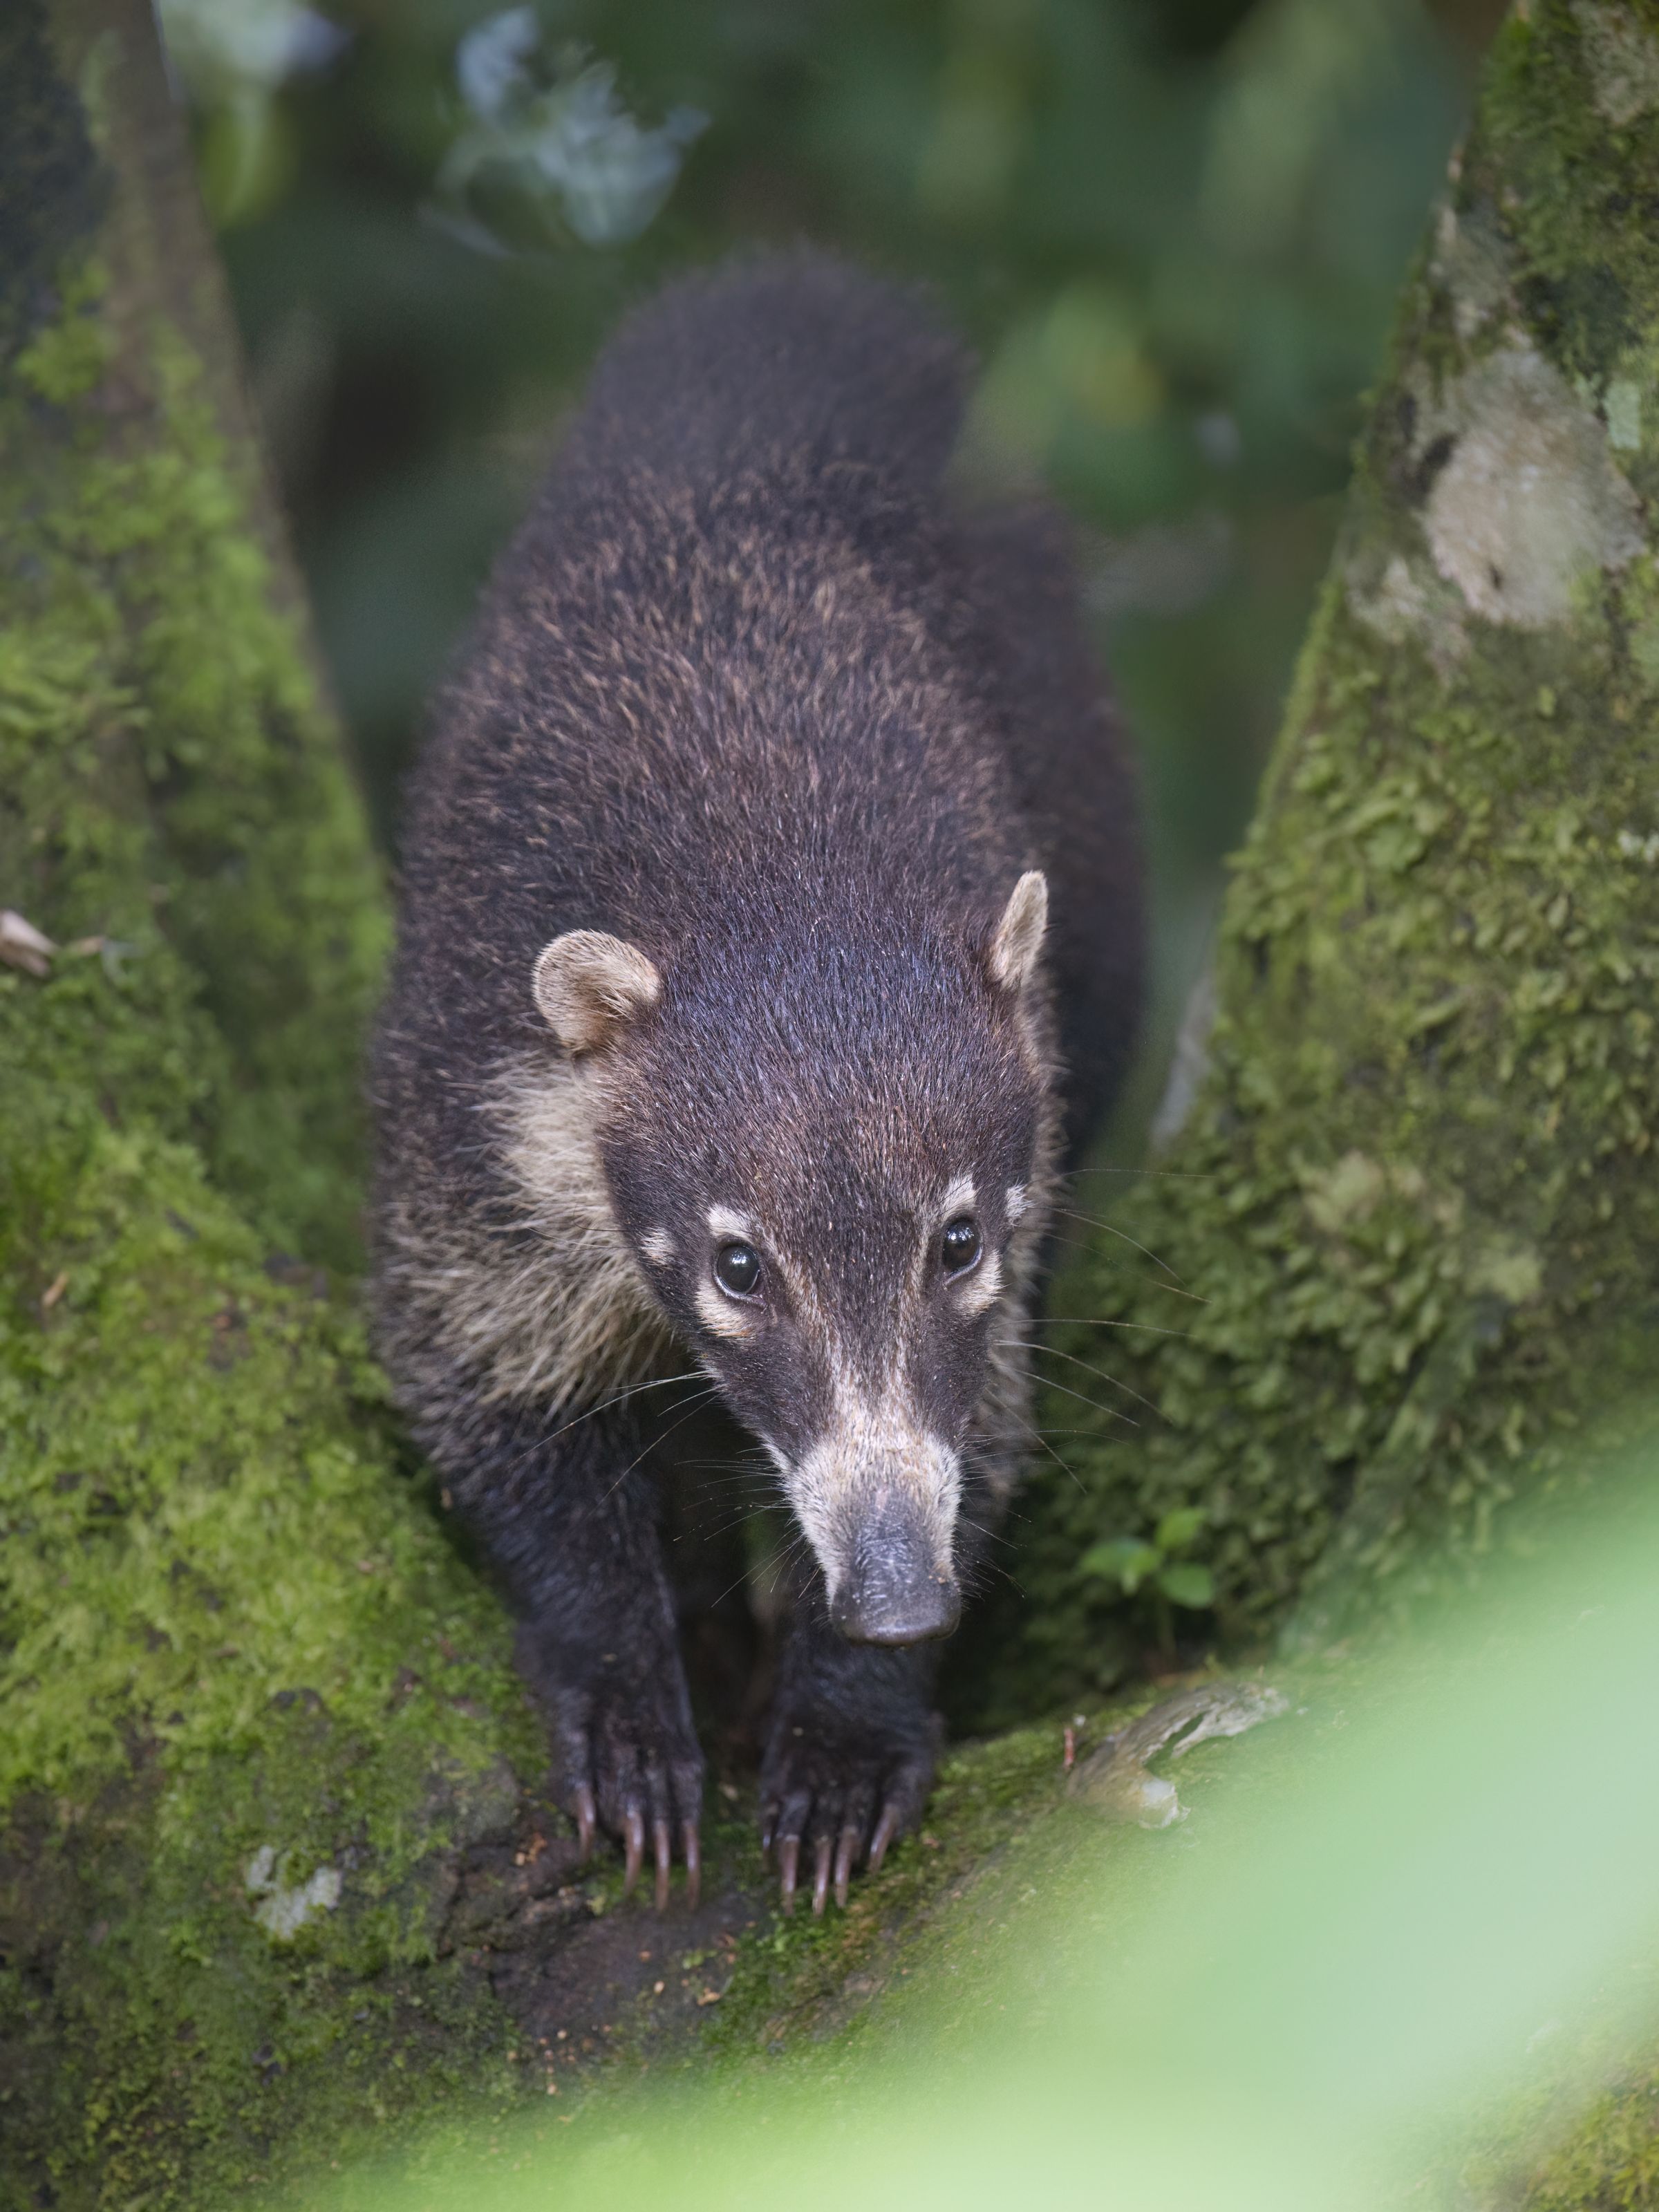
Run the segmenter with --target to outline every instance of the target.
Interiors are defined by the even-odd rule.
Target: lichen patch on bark
[[[1419,449],[1449,440],[1449,453],[1435,477],[1424,514],[1425,530],[1438,572],[1458,587],[1471,611],[1489,621],[1535,629],[1571,620],[1579,587],[1595,571],[1621,568],[1644,548],[1641,503],[1609,453],[1607,425],[1576,395],[1557,370],[1528,344],[1509,343],[1475,364],[1422,410]]]
[[[1639,19],[1628,6],[1607,4],[1607,0],[1574,0],[1573,11],[1583,40],[1596,110],[1613,128],[1625,128],[1659,102],[1659,27]]]

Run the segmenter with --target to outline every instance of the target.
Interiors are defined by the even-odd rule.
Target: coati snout
[[[805,1871],[817,1911],[921,1817],[938,1748],[932,1670],[1031,1444],[1030,1315],[1059,1175],[1096,1124],[1122,1076],[1140,999],[1141,899],[1133,790],[1103,684],[1081,630],[1063,529],[1042,506],[966,508],[944,485],[968,374],[961,348],[909,294],[803,255],[765,259],[670,287],[612,341],[526,523],[496,570],[416,775],[404,845],[398,955],[374,1064],[380,1147],[375,1225],[378,1340],[404,1406],[525,1620],[527,1662],[549,1707],[564,1795],[586,1844],[602,1826],[622,1842],[630,1887],[649,1850],[663,1900],[677,1854],[696,1887],[702,1768],[679,1651],[679,1607],[740,1581],[744,1503],[763,1479],[789,1509],[799,1540],[778,1564],[787,1613],[760,1779],[760,1826],[788,1905]],[[726,1510],[680,1514],[726,1478],[699,1458],[697,1410],[716,1404],[752,1443]],[[694,1522],[705,1574],[679,1542]]]
[[[1048,885],[1039,870],[1021,873],[991,927],[920,963],[914,944],[865,919],[859,990],[848,995],[791,940],[757,942],[766,906],[751,880],[728,914],[704,910],[700,945],[663,955],[591,928],[565,932],[542,950],[526,981],[561,1052],[541,1077],[549,1087],[574,1085],[593,1131],[608,1201],[660,1314],[768,1454],[820,1571],[828,1618],[849,1642],[898,1647],[948,1636],[961,1613],[956,1545],[963,1464],[1006,1289],[1029,1273],[1029,1194],[1044,1144],[1048,1077],[1035,1027]],[[874,983],[884,1001],[879,1014],[864,1001]],[[565,1158],[538,1170],[568,1179]]]

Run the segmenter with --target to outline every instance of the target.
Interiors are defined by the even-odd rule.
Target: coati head
[[[1039,969],[1047,899],[1044,877],[1029,871],[978,933],[929,928],[920,915],[836,917],[770,929],[751,900],[732,927],[701,927],[696,942],[652,954],[611,934],[580,928],[558,937],[540,953],[532,978],[536,1001],[573,1064],[592,1124],[615,1218],[656,1302],[711,1375],[732,1411],[766,1448],[821,1569],[831,1619],[854,1641],[902,1645],[950,1633],[961,1607],[953,1553],[964,1459],[1003,1326],[997,1319],[1039,1236],[1053,1128],[1048,1018]]]

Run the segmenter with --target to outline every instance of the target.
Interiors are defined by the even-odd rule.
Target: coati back
[[[793,1899],[803,1842],[812,1849],[815,1907],[919,1814],[933,1773],[932,1657],[1030,1442],[1024,1335],[1058,1160],[1094,1127],[1121,1077],[1139,1011],[1142,921],[1133,794],[1102,684],[1082,639],[1060,531],[1044,510],[968,514],[941,487],[963,403],[963,356],[911,296],[819,259],[793,256],[681,282],[643,308],[611,343],[549,480],[493,580],[413,787],[395,976],[378,1044],[377,1300],[381,1344],[403,1404],[518,1605],[585,1844],[599,1823],[623,1838],[633,1880],[650,1829],[662,1898],[676,1835],[695,1878],[702,1774],[658,1531],[666,1492],[690,1477],[684,1431],[708,1396],[763,1452],[802,1534],[762,1778],[763,1832]]]

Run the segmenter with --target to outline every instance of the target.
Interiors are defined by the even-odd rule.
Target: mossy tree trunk
[[[1655,0],[1517,0],[1489,59],[1476,115],[1406,294],[1328,575],[1193,1024],[1201,1073],[1167,1104],[1174,1133],[1139,1187],[1085,1176],[1072,1203],[1122,1232],[1096,1241],[1054,1310],[1095,1324],[1049,1330],[1050,1419],[1082,1486],[1050,1485],[1015,1570],[1027,1593],[1024,1684],[1057,1694],[1119,1664],[1135,1611],[1076,1562],[1101,1535],[1146,1536],[1171,1508],[1202,1508],[1206,1523],[1190,1555],[1212,1571],[1223,1628],[1254,1632],[1292,1613],[1301,1636],[1324,1635],[1353,1591],[1407,1591],[1447,1558],[1480,1553],[1522,1466],[1547,1462],[1565,1425],[1652,1371],[1659,1338],[1659,6]]]
[[[462,1850],[497,1852],[522,1960],[605,1899],[542,1878],[568,1846],[509,1841],[540,1759],[495,1606],[444,1546],[390,1429],[349,1302],[319,1263],[350,1270],[360,1175],[357,1055],[386,935],[380,887],[311,665],[240,404],[226,311],[143,0],[13,0],[0,19],[0,904],[16,912],[0,1009],[0,2204],[171,2203],[264,2172],[300,2131],[324,2155],[356,2119],[509,2081],[509,2031],[474,1941],[501,1901],[456,1886]],[[1227,915],[1203,1079],[1155,1178],[1121,1206],[1079,1197],[1160,1260],[1103,1237],[1057,1309],[1126,1326],[1054,1330],[1054,1380],[1093,1393],[1104,1366],[1160,1410],[1120,1442],[1104,1421],[1065,1446],[1085,1486],[1035,1486],[1025,1567],[1027,1695],[1105,1672],[1125,1612],[1076,1563],[1102,1535],[1141,1535],[1171,1505],[1200,1504],[1224,1624],[1259,1627],[1340,1553],[1385,1571],[1425,1532],[1478,1546],[1525,1455],[1578,1406],[1644,1368],[1655,1314],[1654,987],[1659,970],[1659,0],[1530,0],[1501,33],[1474,128],[1408,296],[1334,568]],[[764,1971],[810,1989],[836,1938],[807,1930]],[[1088,1409],[1057,1394],[1054,1427],[1088,1430]]]
[[[513,1812],[512,1753],[530,1744],[497,1609],[451,1557],[400,1464],[353,1311],[321,1267],[351,1263],[361,1198],[360,1051],[387,931],[379,872],[316,678],[241,401],[227,305],[144,0],[13,0],[0,14],[0,906],[10,910],[0,1005],[0,2203],[161,2202],[185,2174],[222,2184],[255,2171],[297,2113],[360,2112],[421,2092],[425,2055],[459,2078],[495,2034],[459,1973],[425,1972],[455,1839]]]

